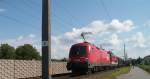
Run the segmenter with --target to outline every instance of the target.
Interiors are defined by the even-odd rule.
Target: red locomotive
[[[113,68],[119,66],[119,63],[123,64],[120,62],[122,62],[121,58],[120,58],[116,56],[110,51],[108,51],[101,49],[94,45],[88,42],[86,42],[83,34],[80,35],[83,37],[83,38],[85,42],[72,45],[72,46],[69,53],[69,62],[67,64],[67,69],[72,71],[73,73],[76,72],[87,72],[91,71],[93,72],[103,69]]]
[[[117,56],[114,55],[109,51],[104,50],[99,48],[94,45],[87,42],[82,42],[84,43],[80,43],[73,45],[72,46],[70,50],[69,57],[69,61],[67,65],[67,69],[70,70],[72,70],[72,72],[76,72],[80,71],[85,72],[91,71],[93,72],[98,70],[103,69],[114,67],[116,67],[118,64],[118,60]]]

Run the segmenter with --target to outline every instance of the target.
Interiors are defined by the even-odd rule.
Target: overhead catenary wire
[[[97,0],[98,2],[99,4],[100,3],[105,11],[108,18],[111,19],[112,19],[112,18],[108,10],[108,9],[105,4],[103,0]],[[99,1],[100,1],[101,2],[99,2]],[[98,4],[98,6],[99,6],[99,5]]]
[[[34,8],[38,6],[43,6],[39,4],[36,4],[36,1],[28,0],[20,0],[24,2],[24,6],[25,5],[30,8],[33,9],[35,10],[33,11],[37,11],[36,12],[40,10],[41,9]]]
[[[4,3],[6,7],[7,6],[9,9],[8,4],[12,9],[16,9],[15,10],[18,14],[22,16],[22,15],[27,16],[29,16],[35,19],[36,20],[39,18],[37,17],[34,15],[33,15],[26,11],[27,7],[30,8],[34,8],[35,4],[34,2],[35,2],[37,1],[27,0],[19,1],[21,2],[25,1],[23,5],[27,6],[26,7],[26,8],[21,9],[23,8],[17,6],[17,5],[14,4],[9,2],[6,0],[7,1],[4,1],[8,3]],[[54,14],[54,16],[56,20],[57,23],[58,21],[61,25],[66,26],[68,27],[62,28],[58,28],[61,30],[58,30],[64,32],[65,29],[68,28],[66,29],[71,29],[70,25],[71,26],[77,26],[72,23],[63,19],[63,18],[58,16]],[[34,28],[34,25],[29,23],[26,23],[25,21],[18,19],[16,18],[18,17],[14,17],[7,15],[0,15],[2,17],[17,23],[18,24],[26,25],[31,26],[31,27],[35,29],[35,28],[39,28],[40,27],[36,27]],[[74,20],[74,16],[70,14],[69,15],[71,18],[71,20]],[[64,8],[62,8],[64,12],[65,11],[67,13],[71,13],[69,12]],[[34,4],[32,5],[31,6],[32,3]],[[36,4],[36,5],[40,5],[38,4]],[[35,11],[35,9],[32,10]],[[28,1],[30,2],[27,2]],[[28,3],[25,3],[26,2]]]
[[[58,4],[59,8],[61,8],[63,11],[64,12],[68,15],[66,16],[69,16],[71,21],[74,22],[78,21],[79,20],[76,16],[72,15],[71,11],[69,11],[71,10],[67,8],[69,7],[64,7],[61,3],[57,2],[59,5]],[[75,26],[76,26],[76,25],[75,24]]]
[[[27,25],[27,26],[31,26],[31,28],[35,29],[33,30],[37,29],[40,30],[38,28],[40,27],[35,27],[35,25],[28,23],[27,24],[24,20],[23,22],[23,18],[22,20],[17,19],[17,17],[14,17],[6,15],[0,15],[0,17],[2,17],[14,22],[18,24]],[[27,13],[29,14],[27,14],[25,9],[23,9],[20,7],[18,7],[12,3],[9,3],[9,7],[10,5],[13,10],[14,8],[16,12],[20,14],[19,15],[23,16],[21,15],[28,16],[29,16],[35,19],[37,19],[37,17],[33,16],[34,15]],[[61,17],[60,17],[56,15],[54,15],[57,21],[58,22],[63,25],[66,26],[67,26],[66,29],[68,26],[69,29],[69,26],[74,26],[69,22],[64,21]],[[25,7],[34,8],[34,6],[32,7],[28,5],[30,4],[25,3],[27,0],[25,0],[25,1],[24,4],[22,4],[27,6]],[[60,28],[57,30],[64,32],[65,28],[61,28]],[[8,6],[6,7],[9,8],[8,5],[8,4],[4,6]],[[30,1],[32,0],[29,0]],[[6,2],[7,2],[7,1],[6,0]],[[6,4],[6,3],[5,2],[5,4]]]
[[[5,1],[4,3],[3,1],[4,6],[8,8],[9,11],[9,8],[14,9],[15,11],[15,12],[19,13],[19,15],[23,16],[27,16],[33,19],[33,18],[37,20],[37,19],[41,19],[29,13],[27,15],[27,12],[24,8],[18,7],[14,4],[9,2],[6,0]],[[36,26],[35,28],[35,25],[32,24],[22,20],[25,20],[23,19],[19,20],[21,19],[17,19],[17,17],[10,16],[6,14],[1,14],[0,17],[2,17],[8,19],[17,23],[20,24],[26,25],[31,27],[35,29],[37,29],[40,30],[37,28],[41,28]],[[7,6],[9,5],[9,7]]]
[[[14,8],[15,10],[16,11],[22,15],[24,15],[24,14],[29,16],[35,19],[39,19],[41,18],[30,13],[28,12],[30,11],[28,11],[24,8],[19,7],[14,4],[9,2],[9,1],[5,1],[5,3],[4,2],[5,6],[9,6],[7,5],[11,6],[11,7],[8,8]],[[24,4],[24,5],[28,6],[25,4]],[[8,4],[8,3],[9,3],[10,4]],[[7,4],[6,3],[7,2]]]
[[[41,2],[39,3],[38,4],[37,0],[25,0],[28,1],[30,3],[35,4],[33,5],[37,6],[41,5],[42,1],[43,0],[38,0]]]
[[[108,17],[111,19],[112,18],[109,12],[107,6],[106,8],[105,4],[103,0],[100,0],[102,5],[104,8]]]
[[[5,15],[0,15],[0,17],[2,17],[15,22],[19,24],[27,25],[31,27],[32,28],[34,28],[34,30],[39,28],[34,27],[34,25],[27,23],[24,22],[15,18]]]
[[[68,26],[76,26],[67,21],[58,16],[54,13],[53,12],[53,17],[60,21],[62,23]],[[71,27],[66,27],[69,28]]]
[[[66,7],[65,9],[62,5],[58,5],[62,7],[59,8],[62,8],[66,14],[67,13],[72,19],[73,20],[78,20],[77,17],[73,16],[70,11],[70,9],[69,11]]]
[[[58,28],[60,29],[56,29],[59,31],[63,32],[67,29],[65,28],[60,28],[61,25],[62,26],[71,26],[69,24],[65,23],[61,20],[55,17],[52,19],[52,20],[60,24],[60,26],[55,26],[53,27]]]
[[[55,21],[55,22],[60,24],[60,26],[52,26],[52,27],[58,27],[59,29],[57,29],[58,31],[65,32],[65,30],[70,29],[72,30],[73,25],[75,27],[76,26],[71,23],[69,21],[65,20],[62,17],[59,17],[58,15],[55,14],[55,13],[52,14],[52,18],[51,18],[53,21]],[[61,28],[62,26],[65,26],[65,28]],[[63,25],[61,26],[61,25]]]
[[[64,30],[68,29],[72,29],[72,27],[76,27],[77,25],[70,22],[57,15],[55,14],[57,13],[53,13],[52,16],[53,18],[51,19],[55,19],[55,21],[60,23],[64,26],[66,27],[64,28],[59,28],[63,33],[64,31]],[[73,19],[72,17],[71,21],[75,20]],[[71,14],[70,16],[72,16]],[[67,12],[66,11],[66,13],[67,13]]]

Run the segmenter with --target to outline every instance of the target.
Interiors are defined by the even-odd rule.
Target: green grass
[[[132,68],[128,67],[123,67],[121,68],[120,68],[116,70],[111,73],[108,74],[101,77],[101,79],[116,79],[117,77],[118,76],[122,74],[126,74],[131,71],[129,70]]]
[[[150,73],[150,65],[139,65],[139,67],[146,71]]]

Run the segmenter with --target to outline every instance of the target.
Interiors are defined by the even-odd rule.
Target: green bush
[[[14,59],[15,57],[15,48],[7,44],[1,44],[0,49],[0,59]]]
[[[130,72],[131,67],[129,66],[130,67],[125,67],[119,68],[111,73],[101,76],[101,78],[102,79],[116,79],[118,75],[119,76],[123,74],[126,74]],[[100,78],[96,78],[99,79],[100,79]]]
[[[139,67],[146,71],[150,73],[150,65],[139,65]]]
[[[32,45],[28,44],[25,44],[16,48],[16,49],[12,46],[11,46],[8,44],[1,44],[0,47],[0,59],[12,59],[27,60],[40,60],[41,59],[41,55],[40,57],[39,53],[36,48],[35,49]]]

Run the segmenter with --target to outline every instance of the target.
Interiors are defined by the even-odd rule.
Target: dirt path
[[[150,79],[150,74],[143,70],[137,67],[133,67],[135,68],[132,68],[130,72],[127,74],[119,76],[117,79]]]

